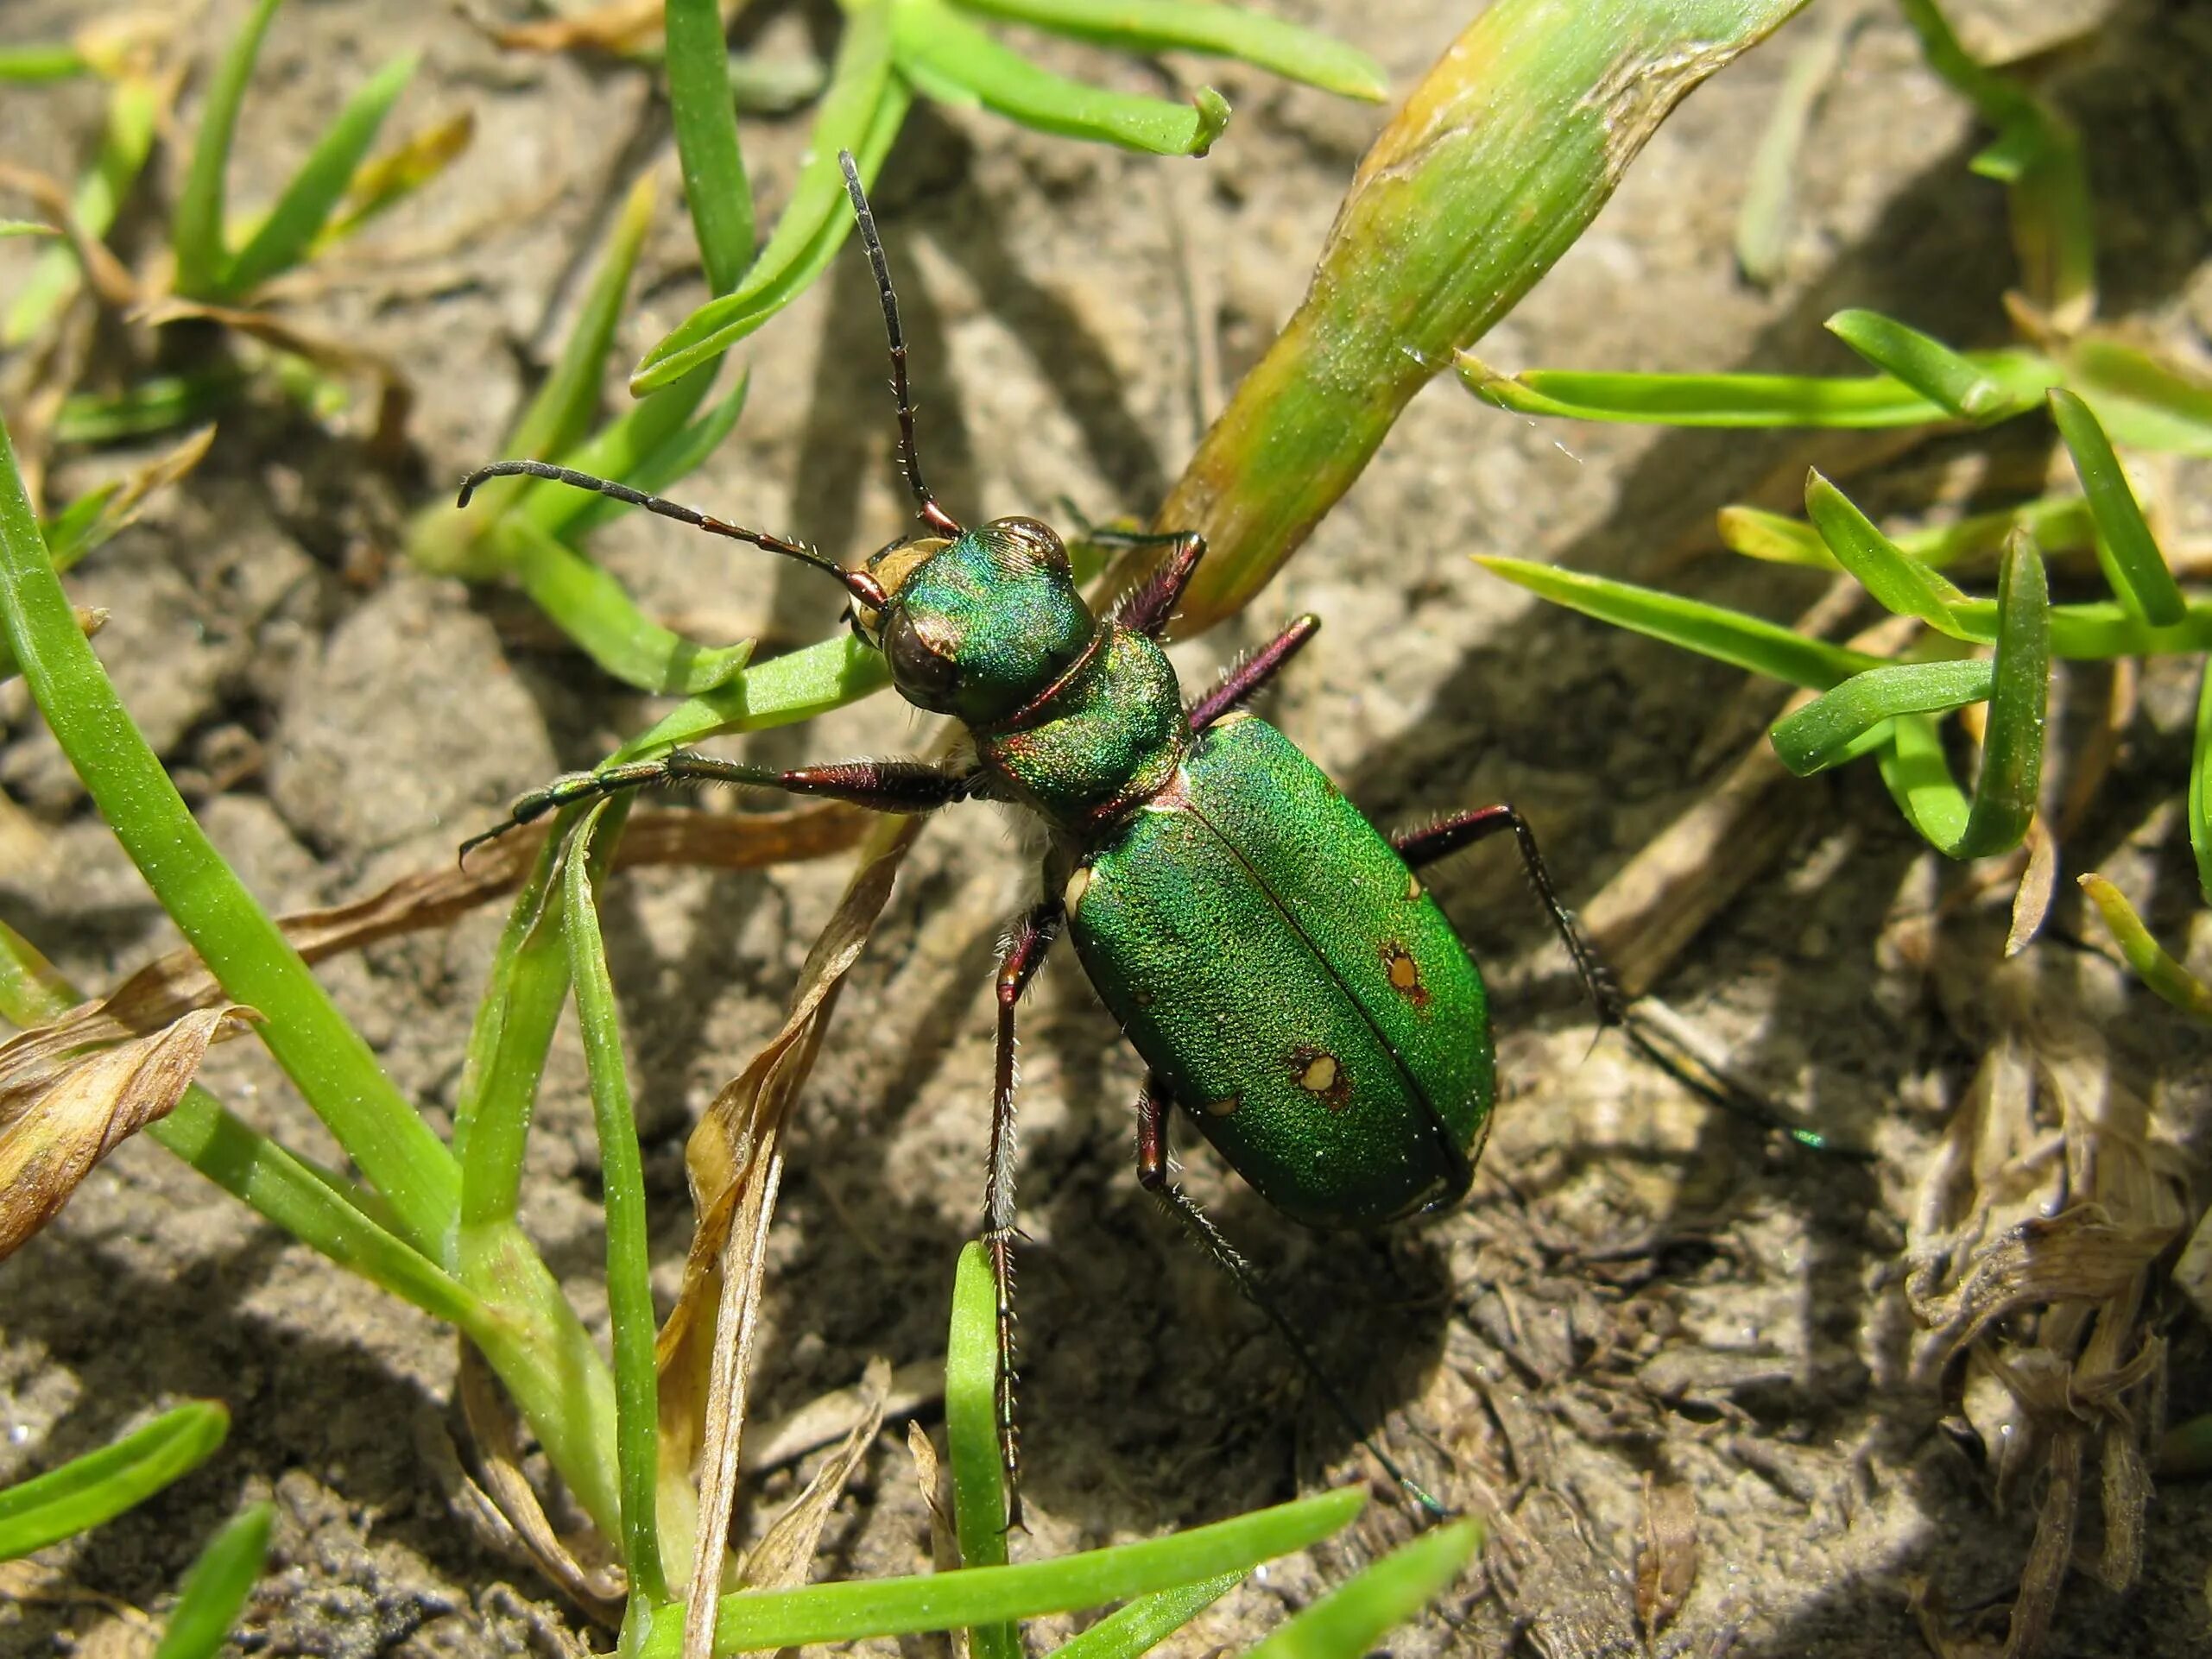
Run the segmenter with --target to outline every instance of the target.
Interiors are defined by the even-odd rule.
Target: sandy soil
[[[1588,1015],[1504,853],[1457,862],[1435,888],[1495,974],[1505,1082],[1498,1126],[1472,1202],[1382,1238],[1328,1238],[1271,1216],[1201,1146],[1185,1148],[1191,1184],[1260,1261],[1394,1444],[1457,1503],[1502,1494],[1528,1541],[1517,1566],[1499,1549],[1395,1654],[1643,1651],[1631,1610],[1647,1479],[1695,1493],[1703,1568],[1664,1651],[1868,1659],[1922,1650],[1911,1596],[1923,1580],[1955,1609],[2003,1603],[2026,1549],[2032,1498],[2007,1503],[1936,1424],[1942,1410],[1909,1372],[1898,1255],[1916,1183],[1978,1053],[1973,995],[1937,982],[1895,939],[1959,881],[1908,834],[1864,767],[1802,788],[1817,803],[1786,858],[1692,947],[1663,986],[1773,1096],[1878,1157],[1823,1160],[1690,1104]],[[279,18],[246,112],[233,193],[267,199],[339,91],[407,37],[427,54],[406,124],[472,107],[474,149],[446,180],[370,239],[418,249],[494,215],[459,250],[365,270],[302,314],[376,347],[414,375],[408,465],[377,471],[345,437],[257,406],[227,419],[187,486],[71,578],[113,615],[99,648],[205,823],[264,899],[288,911],[366,893],[445,860],[518,790],[590,761],[651,717],[507,594],[413,574],[397,559],[407,513],[494,446],[563,335],[593,248],[641,167],[673,181],[665,114],[642,71],[498,54],[449,8],[349,0],[290,8]],[[1792,439],[1582,428],[1520,421],[1441,382],[1253,615],[1178,652],[1192,677],[1310,608],[1326,621],[1267,711],[1381,823],[1512,799],[1542,835],[1571,900],[1585,903],[1658,830],[1710,785],[1757,723],[1734,701],[1740,677],[1541,609],[1465,557],[1484,550],[1664,581],[1788,616],[1820,590],[1698,549],[1721,503],[1811,457]],[[547,1584],[485,1549],[449,1496],[453,1343],[259,1223],[151,1144],[128,1145],[78,1196],[62,1222],[0,1271],[1,1476],[87,1449],[160,1402],[207,1394],[229,1403],[237,1428],[205,1468],[66,1560],[86,1586],[154,1605],[242,1499],[280,1505],[272,1576],[256,1597],[246,1651],[366,1656],[560,1650],[572,1620]],[[1022,134],[979,113],[918,107],[879,192],[913,338],[931,476],[956,511],[1147,511],[1165,493],[1218,388],[1203,384],[1182,284],[1234,380],[1294,303],[1357,155],[1381,118],[1241,69],[1209,69],[1238,118],[1213,156],[1172,164]],[[1137,1189],[1128,1103],[1140,1080],[1118,1034],[1069,962],[1027,1006],[1021,1258],[1031,1555],[1149,1535],[1359,1476],[1362,1460],[1257,1318],[1187,1251]],[[1965,344],[2003,337],[1998,299],[2012,279],[1998,191],[1964,168],[1977,140],[1900,25],[1878,10],[1852,45],[1806,155],[1785,278],[1770,295],[1735,276],[1729,251],[1742,169],[1785,64],[1791,35],[1721,76],[1665,127],[1598,224],[1483,350],[1505,367],[1843,369],[1823,318],[1845,303],[1886,308]],[[768,1415],[940,1348],[953,1255],[976,1214],[989,1067],[989,972],[1005,920],[1033,895],[1033,867],[1011,826],[980,808],[926,836],[848,994],[796,1128],[773,1261],[760,1408]],[[741,875],[645,873],[616,884],[606,918],[646,1130],[662,1290],[673,1290],[688,1215],[679,1151],[689,1118],[777,1023],[800,960],[843,879],[837,863]],[[2179,3],[2121,10],[2059,93],[2089,133],[2101,200],[2109,311],[2202,351],[2212,329],[2208,18]],[[900,529],[878,319],[853,255],[745,350],[751,405],[734,438],[685,493],[851,557]],[[0,779],[52,836],[52,868],[0,883],[0,914],[101,986],[174,940],[12,684]],[[328,970],[336,997],[433,1116],[449,1102],[498,921],[396,941]],[[2066,853],[2069,870],[2104,867],[2171,938],[2192,914],[2181,785],[2192,684],[2155,674],[2105,804]],[[710,639],[759,635],[768,652],[823,636],[837,598],[807,574],[626,521],[603,554],[653,610]],[[2125,1596],[2070,1581],[2054,1655],[2212,1655],[2212,1504],[2199,1487],[2170,1486],[2152,1510],[2140,1583]],[[2184,1137],[2206,1122],[2206,1047],[2076,942],[2095,925],[2066,899],[2031,972],[2115,1038]],[[597,1159],[572,1030],[557,1046],[534,1148],[527,1219],[596,1320]],[[914,1572],[927,1560],[926,1523],[899,1435],[888,1426],[826,1536],[818,1576]],[[1411,1523],[1387,1503],[1330,1548],[1279,1565],[1179,1639],[1178,1652],[1241,1646]],[[1377,53],[1402,91],[1453,35],[1455,9],[1286,0]],[[688,227],[668,193],[621,338],[626,363],[695,303]],[[779,762],[899,750],[922,728],[882,698],[743,751]],[[332,1148],[272,1066],[245,1044],[218,1051],[206,1079],[237,1111],[326,1156]],[[68,172],[89,140],[91,104],[67,91],[0,106],[0,151]],[[0,1606],[0,1653],[52,1652],[98,1621],[86,1606]],[[749,125],[765,208],[788,188],[804,122]],[[1950,927],[1952,983],[1994,961],[2002,918],[1972,906]],[[820,51],[827,8],[766,16],[751,43],[771,54]],[[2175,1410],[2205,1410],[2203,1333],[2177,1320]],[[25,0],[0,16],[0,35],[54,33],[73,8]],[[1939,476],[1924,459],[1888,485],[1900,501]],[[62,494],[117,458],[89,457],[60,477]]]

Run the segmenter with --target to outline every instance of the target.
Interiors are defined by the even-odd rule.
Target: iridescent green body
[[[882,643],[902,693],[969,722],[989,793],[1031,807],[1055,832],[1047,878],[1063,892],[1070,933],[1094,985],[1163,1088],[1264,1198],[1313,1226],[1371,1227],[1462,1194],[1486,1131],[1495,1089],[1484,987],[1457,936],[1396,851],[1302,753],[1265,722],[1234,712],[1193,737],[1173,669],[1152,638],[1088,612],[1054,539],[1027,520],[1002,520],[950,540],[889,548],[871,565],[888,602],[861,624]]]

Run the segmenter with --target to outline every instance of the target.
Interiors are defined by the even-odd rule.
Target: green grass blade
[[[1003,1567],[1007,1562],[1008,1504],[998,1438],[998,1348],[995,1290],[987,1253],[980,1243],[970,1241],[959,1252],[952,1303],[945,1371],[946,1426],[960,1562],[964,1568]],[[1018,1628],[1008,1621],[975,1625],[970,1634],[974,1659],[1023,1659]]]
[[[1379,65],[1367,54],[1320,34],[1267,15],[1206,0],[958,0],[963,9],[1024,23],[1103,45],[1142,53],[1181,50],[1239,60],[1293,80],[1353,98],[1378,103],[1387,98],[1387,81]]]
[[[754,215],[751,192],[741,152],[722,13],[717,0],[666,0],[664,32],[672,118],[688,206],[710,288],[716,296],[733,293],[754,256]]]
[[[388,63],[350,98],[220,279],[224,298],[244,298],[265,282],[302,262],[345,193],[392,107],[413,78],[419,59],[408,53]]]
[[[76,47],[67,41],[30,42],[0,49],[0,84],[23,85],[43,84],[73,78],[90,72],[92,66]]]
[[[1893,665],[1868,671],[1849,680],[1773,725],[1768,736],[1779,759],[1798,776],[1809,776],[1855,756],[1861,737],[1900,714],[1937,713],[1989,698],[1994,686],[1993,665],[1977,659]]]
[[[534,602],[604,671],[631,686],[659,696],[701,695],[726,684],[743,670],[753,650],[750,640],[720,648],[699,646],[646,617],[620,583],[600,566],[564,542],[543,535],[526,521],[516,520],[501,527],[498,538],[515,549],[511,566]]]
[[[648,451],[629,461],[625,482],[647,493],[663,493],[699,467],[723,444],[742,413],[749,388],[749,376],[744,376],[730,392],[705,413],[657,443]],[[587,534],[634,509],[612,497],[585,495],[582,512],[574,520],[567,538],[572,540]],[[640,401],[635,407],[640,411],[690,382],[689,376]],[[693,374],[712,377],[711,365]],[[637,435],[641,441],[649,435],[641,430]]]
[[[2209,905],[2212,905],[2212,658],[2208,658],[2202,677],[2192,752],[2188,794],[2189,831],[2199,880],[2200,893]]]
[[[1039,131],[1115,145],[1140,152],[1166,155],[1204,155],[1226,125],[1229,112],[1226,101],[1210,87],[1201,87],[1189,105],[1107,89],[1060,77],[1033,64],[960,16],[940,0],[898,0],[892,10],[899,66],[940,102],[974,102]]]
[[[907,106],[907,94],[894,72],[889,0],[854,0],[845,7],[845,22],[827,89],[809,137],[807,156],[769,241],[736,291],[706,302],[648,351],[633,375],[630,389],[635,396],[659,388],[716,358],[799,293],[834,253],[850,227],[850,214],[837,158],[840,149],[854,152],[865,181],[871,181]]]
[[[850,1580],[787,1590],[738,1593],[721,1598],[715,1650],[723,1654],[799,1644],[957,1628],[1098,1605],[1243,1570],[1314,1543],[1346,1525],[1364,1504],[1364,1493],[1346,1488],[1162,1537],[1041,1561],[901,1578]],[[679,1621],[663,1618],[643,1645],[638,1659],[673,1659],[680,1645]]]
[[[585,1055],[602,1167],[609,1303],[616,1373],[617,1454],[622,1483],[623,1552],[632,1592],[654,1605],[667,1600],[658,1530],[658,1411],[654,1315],[650,1282],[650,1252],[642,1163],[622,1043],[618,1011],[596,911],[595,887],[604,869],[605,855],[594,848],[594,832],[604,823],[610,851],[628,811],[625,802],[600,802],[584,815],[564,863],[564,926]]]
[[[98,807],[155,894],[231,998],[261,1012],[260,1038],[401,1221],[408,1243],[430,1254],[439,1252],[457,1214],[459,1175],[448,1152],[382,1072],[363,1039],[345,1022],[283,935],[210,844],[124,708],[79,628],[41,542],[3,427],[0,426],[0,623],[43,716]]]
[[[184,1580],[176,1605],[153,1659],[216,1659],[264,1566],[275,1511],[273,1503],[254,1503],[224,1528],[198,1557]]]
[[[2185,605],[2173,577],[2150,531],[2108,437],[2086,403],[2070,391],[2054,388],[2048,395],[2053,418],[2071,458],[2097,527],[2096,547],[2108,580],[2116,597],[2131,614],[2155,626],[2173,626],[2184,619]]]
[[[2212,992],[2155,940],[2121,892],[2101,875],[2089,874],[2078,878],[2080,885],[2091,899],[2129,966],[2145,985],[2168,1003],[2196,1022],[2212,1025]]]
[[[1759,618],[1650,589],[1534,563],[1492,556],[1477,556],[1476,563],[1545,598],[1596,618],[1790,684],[1824,691],[1869,669],[1883,665],[1884,659],[1805,637]]]
[[[242,368],[227,367],[174,376],[159,376],[142,381],[117,394],[73,394],[65,399],[53,432],[56,443],[95,445],[116,443],[205,422],[235,401],[249,378]]]
[[[309,260],[353,236],[372,219],[427,186],[458,160],[472,141],[475,129],[473,114],[465,110],[408,136],[395,148],[363,163],[348,180],[343,198],[306,255]]]
[[[1969,597],[1936,571],[1910,558],[1887,538],[1842,492],[1816,470],[1809,473],[1805,493],[1806,513],[1840,565],[1859,581],[1877,601],[1895,615],[1915,617],[1941,634],[1955,638],[1965,638],[1954,610]]]
[[[22,1031],[48,1022],[74,1006],[83,999],[38,949],[6,924],[0,921],[0,1017]]]
[[[1532,370],[1510,377],[1501,375],[1471,354],[1462,352],[1457,360],[1462,380],[1483,401],[1511,412],[1559,418],[1715,428],[1793,426],[1840,429],[1883,428],[1944,422],[1954,418],[1948,408],[1890,375],[1849,377],[1744,374],[1622,374],[1563,370]],[[2011,398],[2037,396],[2057,377],[2056,367],[2032,352],[2004,351],[1975,354],[1966,360]]]
[[[2086,501],[2077,496],[2045,498],[1890,538],[1898,549],[1931,569],[1943,570],[1986,558],[1994,564],[2007,537],[2016,528],[2026,530],[2048,553],[2068,552],[2094,545],[2094,525]],[[1716,519],[1721,540],[1733,552],[1764,561],[1829,570],[1841,569],[1817,531],[1803,520],[1740,504],[1722,508]]]
[[[762,729],[804,721],[880,691],[890,683],[882,653],[845,634],[748,668],[745,672],[719,689],[689,699],[623,748],[619,757],[629,760],[697,742],[717,735]]]
[[[282,0],[259,0],[225,52],[209,85],[185,184],[179,198],[171,230],[177,292],[191,299],[221,300],[230,257],[224,240],[226,205],[225,174],[238,117],[263,38]]]
[[[1053,1650],[1052,1659],[1134,1659],[1160,1643],[1243,1580],[1245,1573],[1233,1572],[1137,1598]]]
[[[2030,401],[2011,393],[1966,356],[1928,336],[1879,312],[1849,308],[1829,317],[1824,326],[1874,366],[1960,418],[1984,424],[2023,412]]]
[[[2133,448],[2196,456],[2212,456],[2212,385],[2156,357],[2127,336],[2091,331],[2074,337],[2063,352],[2066,383],[2089,404],[2103,428],[2115,443]]]
[[[516,896],[497,944],[486,993],[477,1007],[455,1105],[453,1148],[462,1171],[461,1225],[465,1230],[509,1223],[516,1214],[529,1126],[542,1073],[570,984],[567,950],[553,883],[566,836],[575,814],[558,817]]]
[[[71,202],[73,213],[87,237],[104,238],[142,171],[165,100],[151,76],[134,74],[115,83],[109,91],[103,137],[92,167],[81,180]],[[0,346],[17,347],[38,333],[79,288],[83,277],[72,248],[61,246],[43,250],[0,321]]]
[[[553,370],[521,415],[503,448],[509,457],[555,458],[575,447],[589,430],[600,394],[605,358],[622,314],[628,287],[654,214],[657,188],[649,173],[640,177],[624,200],[574,326]]]
[[[1413,1616],[1458,1579],[1482,1538],[1482,1527],[1475,1521],[1462,1521],[1431,1530],[1370,1566],[1352,1580],[1299,1614],[1251,1650],[1251,1659],[1361,1659],[1393,1628]]]
[[[120,1514],[197,1467],[223,1443],[229,1428],[229,1413],[220,1403],[203,1400],[180,1404],[120,1440],[43,1474],[0,1491],[0,1560],[13,1560],[94,1527]]]

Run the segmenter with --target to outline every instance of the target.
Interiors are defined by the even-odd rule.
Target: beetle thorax
[[[1095,647],[1019,722],[976,731],[978,759],[998,779],[1004,794],[1029,806],[1078,843],[1084,842],[1154,797],[1172,781],[1191,741],[1179,688],[1173,669],[1154,640],[1109,621],[1101,625]]]

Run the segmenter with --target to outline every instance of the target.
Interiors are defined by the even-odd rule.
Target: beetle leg
[[[1215,688],[1189,705],[1187,717],[1193,734],[1203,731],[1255,692],[1319,631],[1319,618],[1309,614],[1296,618],[1276,639],[1228,671]]]
[[[475,848],[561,808],[641,788],[688,781],[722,782],[836,798],[873,810],[888,812],[922,812],[968,798],[980,787],[980,773],[954,772],[924,761],[861,760],[782,770],[756,766],[678,748],[661,757],[566,775],[514,801],[507,821],[463,842],[461,859]]]
[[[1760,1094],[1698,1055],[1673,1034],[1634,1011],[1557,893],[1529,827],[1514,806],[1502,804],[1457,814],[1425,830],[1394,835],[1392,842],[1409,867],[1418,868],[1494,834],[1510,828],[1515,837],[1527,875],[1564,944],[1602,1025],[1619,1027],[1640,1051],[1693,1094],[1724,1109],[1817,1151],[1836,1151],[1822,1134],[1793,1124]]]
[[[1131,546],[1156,541],[1167,543],[1170,551],[1149,577],[1115,602],[1109,614],[1114,622],[1156,640],[1162,635],[1206,547],[1204,537],[1193,532],[1179,532],[1162,535],[1129,536],[1127,540]]]
[[[1393,845],[1409,867],[1416,869],[1507,829],[1514,834],[1527,876],[1564,945],[1602,1025],[1618,1025],[1627,1019],[1627,1002],[1596,950],[1580,931],[1571,914],[1559,899],[1531,830],[1514,805],[1501,804],[1457,814],[1425,829],[1392,836]]]
[[[1411,1480],[1376,1443],[1334,1380],[1289,1320],[1261,1287],[1255,1271],[1203,1208],[1171,1178],[1167,1151],[1167,1118],[1172,1101],[1160,1076],[1150,1073],[1137,1101],[1138,1178],[1141,1186],[1155,1195],[1239,1290],[1274,1327],[1306,1375],[1355,1437],[1407,1497],[1431,1516],[1441,1517],[1449,1513],[1436,1499]]]
[[[983,1237],[994,1275],[999,1353],[996,1401],[1001,1457],[1007,1483],[1008,1529],[1022,1524],[1018,1473],[1018,1440],[1014,1415],[1014,1332],[1012,1247],[1017,1233],[1014,1188],[1014,1168],[1015,1012],[1019,999],[1040,965],[1062,927],[1065,911],[1056,896],[1039,902],[1025,917],[1006,948],[996,981],[997,1024],[995,1085],[986,1187],[986,1229]]]

